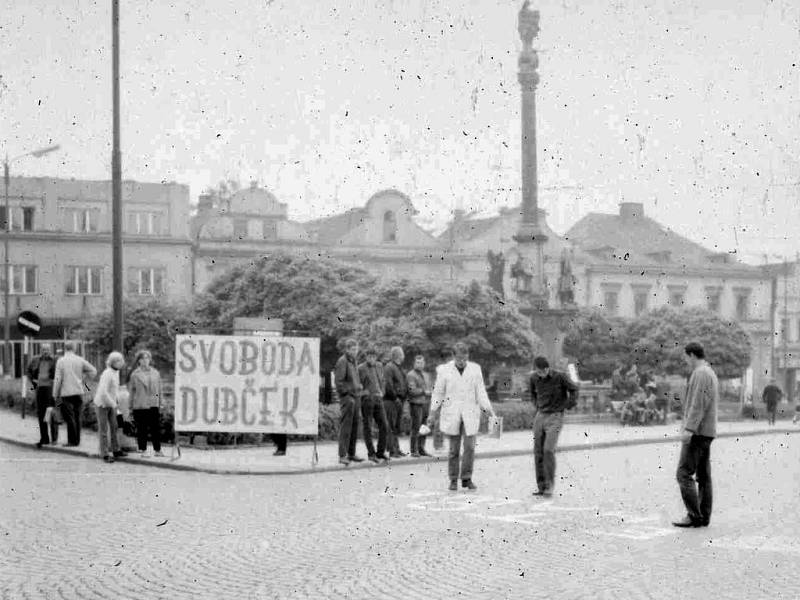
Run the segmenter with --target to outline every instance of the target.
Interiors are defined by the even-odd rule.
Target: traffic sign
[[[23,311],[17,318],[17,326],[20,332],[25,336],[37,336],[41,330],[41,320],[38,315],[30,311]]]

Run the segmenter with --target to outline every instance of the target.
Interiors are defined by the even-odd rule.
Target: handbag
[[[491,415],[488,419],[487,432],[487,436],[499,439],[501,437],[503,429],[503,417],[496,416],[491,418]]]

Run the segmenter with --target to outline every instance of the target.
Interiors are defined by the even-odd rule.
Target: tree
[[[512,303],[505,301],[487,286],[473,282],[467,286],[443,287],[404,279],[381,284],[375,290],[369,310],[363,311],[356,330],[358,337],[385,350],[394,345],[402,345],[407,355],[420,353],[436,361],[442,348],[463,340],[469,345],[471,359],[477,361],[488,372],[501,363],[513,365],[529,364],[540,345],[527,320]]]
[[[154,299],[144,302],[126,302],[124,306],[124,334],[122,351],[130,366],[136,352],[140,349],[146,349],[151,352],[154,366],[170,374],[174,369],[175,348],[174,343],[176,334],[194,331],[196,323],[191,307],[181,303],[169,303]],[[79,334],[85,339],[91,341],[102,354],[106,355],[117,348],[113,348],[113,313],[107,313],[86,318],[80,326]]]
[[[629,348],[627,344],[627,322],[620,318],[608,317],[597,309],[580,309],[565,337],[563,347],[564,354],[575,359],[581,377],[597,381],[607,379],[611,376],[615,368],[622,365],[629,360]]]
[[[685,344],[696,340],[704,347],[707,359],[720,378],[740,377],[751,361],[752,346],[748,334],[737,322],[723,320],[711,312],[698,308],[675,309],[668,307],[663,307],[645,314],[631,324],[627,333],[632,350],[631,358],[638,364],[657,372],[669,374],[686,374],[686,366],[683,357]]]
[[[238,265],[212,282],[205,292],[199,296],[195,304],[198,316],[204,326],[214,328],[221,333],[231,333],[235,317],[269,317],[283,319],[285,330],[321,337],[321,366],[324,371],[331,369],[338,355],[337,340],[352,334],[363,307],[368,305],[368,292],[375,286],[375,278],[360,268],[329,258],[296,256],[284,253],[276,253]]]

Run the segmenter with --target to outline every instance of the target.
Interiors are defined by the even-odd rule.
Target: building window
[[[383,224],[383,242],[396,242],[397,226],[396,217],[394,211],[386,211],[384,215]]]
[[[138,212],[128,212],[127,229],[127,233],[137,235],[160,235],[162,232],[162,215],[155,212]]]
[[[714,313],[718,313],[720,309],[720,293],[710,293],[707,297],[707,310]]]
[[[737,320],[743,321],[749,319],[749,295],[745,294],[738,294],[736,297],[736,316]]]
[[[780,331],[780,340],[790,341],[790,322],[789,318],[781,318]]]
[[[128,291],[130,295],[151,296],[162,295],[166,292],[164,288],[165,278],[164,269],[160,268],[131,268],[128,272]]]
[[[233,237],[240,239],[245,239],[248,237],[247,232],[247,218],[233,218]]]
[[[37,285],[37,267],[25,265],[9,265],[9,282],[10,280],[9,294],[15,294],[19,295],[30,294],[35,294],[38,292]]]
[[[68,295],[101,295],[102,267],[71,266],[67,268],[65,292]]]
[[[98,214],[98,210],[80,208],[76,209],[71,208],[66,210],[66,230],[78,233],[89,233],[97,231]]]
[[[0,223],[5,231],[6,227],[13,231],[34,231],[34,222],[35,208],[31,207],[20,207],[18,206],[10,207],[10,223],[6,224],[6,214],[5,205],[0,208]]]
[[[263,240],[273,241],[277,240],[277,222],[273,220],[265,220],[263,223]]]
[[[648,311],[648,300],[649,292],[635,292],[634,297],[634,312],[637,317],[644,313]]]
[[[607,314],[612,315],[616,315],[618,311],[618,291],[604,291],[604,308]]]
[[[683,306],[684,302],[684,293],[680,291],[670,292],[670,298],[669,303],[673,306]]]

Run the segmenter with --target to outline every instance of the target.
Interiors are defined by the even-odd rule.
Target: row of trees
[[[609,317],[598,311],[584,310],[580,312],[564,341],[564,353],[576,359],[582,378],[600,380],[609,378],[616,367],[637,364],[640,372],[663,375],[684,374],[685,368],[683,347],[690,341],[698,341],[704,346],[707,358],[721,378],[740,377],[751,361],[752,346],[748,335],[738,323],[721,319],[711,312],[698,308],[676,309],[663,306],[632,320]]]
[[[330,370],[339,354],[337,342],[348,335],[384,350],[400,344],[408,354],[420,353],[434,360],[444,346],[463,340],[470,345],[472,357],[490,371],[497,364],[529,365],[542,344],[530,330],[529,322],[512,303],[501,298],[487,286],[474,283],[464,286],[448,287],[406,280],[382,281],[362,269],[325,257],[306,258],[285,254],[277,254],[237,266],[218,278],[190,305],[172,305],[157,301],[125,307],[124,352],[129,355],[142,346],[149,348],[160,368],[171,370],[174,363],[174,339],[176,334],[194,332],[231,333],[235,317],[268,317],[283,319],[285,330],[321,337],[321,369]],[[88,319],[83,326],[83,335],[92,340],[105,352],[112,349],[112,323],[110,314]]]

